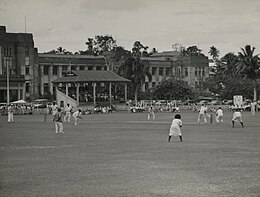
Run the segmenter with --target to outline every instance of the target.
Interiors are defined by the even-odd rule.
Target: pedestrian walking
[[[181,115],[180,114],[176,114],[172,122],[170,129],[168,140],[168,142],[170,142],[171,136],[179,136],[181,143],[182,141],[182,135],[180,127],[182,127]]]
[[[82,114],[81,109],[78,109],[77,111],[73,113],[74,121],[74,125],[78,125],[79,124],[78,120],[83,118],[81,116]]]
[[[233,112],[232,124],[232,128],[234,128],[234,124],[235,122],[239,122],[243,128],[244,126],[242,118],[242,115],[240,111],[238,110],[240,109],[236,109],[234,113]]]
[[[207,104],[203,104],[200,109],[199,112],[198,119],[198,123],[199,125],[202,117],[203,119],[205,124],[207,124],[207,111],[208,109],[206,105]]]
[[[7,108],[8,114],[8,123],[13,123],[14,121],[14,106],[11,104],[9,104]]]
[[[150,120],[151,116],[154,120],[155,118],[155,112],[153,107],[151,106],[148,110],[148,120]]]
[[[216,121],[219,125],[219,123],[223,124],[223,111],[221,107],[220,106],[216,112]]]
[[[56,134],[64,134],[63,129],[63,120],[62,113],[60,108],[58,108],[56,113],[54,114],[53,119],[55,126],[55,130]]]
[[[65,110],[64,123],[65,121],[70,122],[71,117],[72,107],[71,108],[70,104],[67,104],[66,108],[65,106]]]

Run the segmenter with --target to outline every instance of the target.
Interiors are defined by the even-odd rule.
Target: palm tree
[[[145,81],[145,78],[148,77],[148,80],[151,81],[152,77],[151,73],[149,71],[149,63],[146,61],[142,61],[139,56],[139,58],[131,56],[127,58],[126,58],[125,62],[119,68],[119,74],[131,80],[132,82],[133,87],[135,96],[135,103],[137,103],[138,96],[138,92],[142,85]]]
[[[209,52],[208,52],[212,57],[214,61],[218,60],[219,55],[219,51],[215,46],[211,46]]]
[[[219,60],[220,68],[224,77],[233,79],[238,77],[239,76],[237,70],[238,61],[238,57],[234,54],[232,53],[228,53],[223,57]]]
[[[256,89],[257,85],[257,81],[260,77],[260,63],[258,55],[254,55],[255,46],[252,49],[250,45],[246,45],[245,48],[241,48],[242,52],[240,52],[238,53],[239,61],[239,71],[244,77],[245,78],[253,81],[254,83],[253,92],[254,90],[254,96],[253,98],[255,102],[257,99],[257,94]]]

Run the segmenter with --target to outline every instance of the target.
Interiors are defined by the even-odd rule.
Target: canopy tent
[[[12,104],[26,104],[27,102],[23,100],[20,100],[12,102]]]
[[[68,97],[68,84],[72,83],[76,84],[77,90],[77,105],[79,105],[79,88],[80,84],[85,83],[93,83],[93,87],[94,105],[96,104],[96,83],[108,83],[109,85],[109,99],[111,104],[111,84],[114,83],[124,83],[125,85],[125,101],[127,101],[127,83],[131,82],[131,81],[123,77],[122,77],[111,71],[103,70],[73,70],[69,72],[64,76],[59,78],[58,78],[52,82],[55,86],[58,86],[58,84],[65,84],[66,86],[66,102],[64,103],[67,103]]]

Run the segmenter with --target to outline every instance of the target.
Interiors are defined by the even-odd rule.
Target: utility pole
[[[9,67],[10,59],[6,59],[6,63],[7,73],[7,105],[9,105],[10,101],[10,91],[9,76]]]

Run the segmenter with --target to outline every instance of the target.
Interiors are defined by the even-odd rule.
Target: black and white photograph
[[[260,0],[0,0],[0,197],[183,197],[260,197]]]

